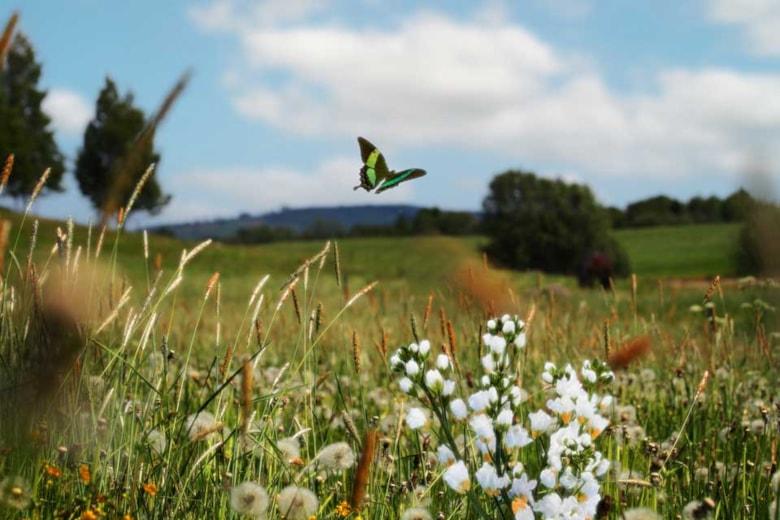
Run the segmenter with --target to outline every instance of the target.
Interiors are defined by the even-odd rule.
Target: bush
[[[600,206],[587,186],[540,178],[532,173],[519,171],[509,171],[495,177],[491,182],[488,195],[483,202],[484,217],[483,227],[490,240],[486,250],[493,259],[513,268],[523,269],[530,268],[559,273],[574,274],[581,273],[584,263],[595,253],[607,254],[611,261],[614,274],[626,274],[629,270],[627,255],[609,233],[610,221],[606,210]]]

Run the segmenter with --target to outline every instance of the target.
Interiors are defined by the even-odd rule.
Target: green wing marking
[[[366,139],[362,137],[358,137],[358,141],[361,153],[361,158],[364,164],[360,172],[360,180],[361,184],[358,186],[370,191],[377,186],[380,182],[388,177],[390,173],[385,160],[380,151],[371,143]]]
[[[416,169],[409,169],[401,171],[402,172],[393,173],[383,182],[380,185],[374,193],[381,193],[381,192],[394,187],[406,181],[422,177],[427,174],[425,170],[414,168]]]

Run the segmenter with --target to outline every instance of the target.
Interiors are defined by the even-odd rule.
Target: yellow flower
[[[341,517],[348,517],[351,512],[351,507],[347,501],[343,501],[337,505],[335,511],[336,514]]]
[[[98,518],[98,514],[92,510],[90,509],[84,511],[81,515],[80,519],[83,520],[97,520]]]
[[[62,471],[58,468],[57,467],[52,465],[46,464],[44,468],[45,473],[50,477],[54,478],[58,478],[62,476]]]

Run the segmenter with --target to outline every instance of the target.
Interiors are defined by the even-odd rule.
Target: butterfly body
[[[388,169],[385,159],[379,150],[367,140],[358,136],[358,141],[360,148],[363,165],[360,171],[360,185],[353,187],[356,190],[361,188],[369,192],[373,191],[377,194],[397,186],[403,182],[424,176],[426,174],[425,170],[415,168],[403,170],[399,172]]]

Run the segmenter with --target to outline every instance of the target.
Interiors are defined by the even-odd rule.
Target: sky
[[[748,173],[758,169],[780,179],[780,3],[776,0],[495,0],[479,1],[431,0],[426,2],[366,0],[183,0],[115,2],[100,0],[10,0],[0,11],[4,20],[15,7],[21,14],[19,29],[31,38],[43,67],[42,85],[49,91],[44,106],[52,119],[58,142],[72,167],[99,91],[108,75],[146,111],[152,112],[183,71],[191,68],[195,76],[155,138],[162,158],[155,175],[174,200],[158,216],[137,218],[136,224],[186,221],[314,205],[408,203],[455,209],[479,209],[493,175],[509,169],[530,170],[547,177],[587,183],[602,203],[619,206],[660,192],[684,199],[696,195],[726,195],[743,184]],[[378,195],[353,191],[360,165],[356,136],[366,136],[383,151],[391,168],[421,167],[429,175]],[[37,213],[86,222],[95,216],[68,173],[65,194],[45,196],[36,204]]]

